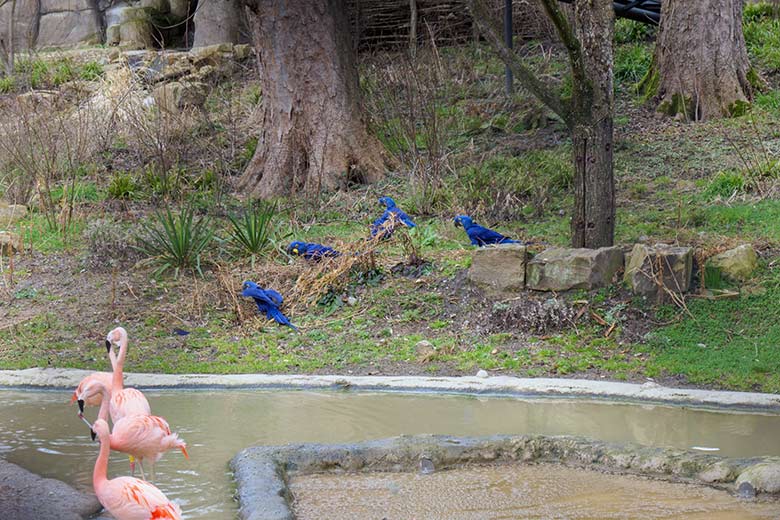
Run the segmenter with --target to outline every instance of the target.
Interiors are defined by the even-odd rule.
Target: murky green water
[[[618,404],[550,399],[479,398],[459,396],[248,390],[146,392],[154,414],[163,416],[189,444],[189,462],[178,453],[168,452],[157,465],[157,486],[181,505],[187,519],[233,519],[238,505],[231,499],[234,489],[226,464],[240,450],[248,446],[306,442],[336,443],[368,440],[404,434],[434,433],[467,436],[499,434],[573,434],[611,441],[628,441],[651,446],[719,448],[718,454],[730,456],[780,455],[780,414],[728,413],[663,406]],[[0,391],[0,456],[39,474],[63,480],[81,489],[91,490],[91,472],[99,447],[90,440],[86,426],[76,417],[76,406],[69,406],[70,392],[5,391]],[[118,476],[128,473],[127,457],[113,452],[108,476]],[[87,416],[93,420],[97,410],[90,409]]]

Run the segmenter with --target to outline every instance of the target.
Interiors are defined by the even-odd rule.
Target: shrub
[[[620,18],[615,21],[614,42],[618,44],[645,42],[655,36],[658,29],[654,26],[627,19]]]
[[[275,232],[273,220],[277,213],[277,207],[275,203],[268,203],[260,201],[247,207],[241,218],[228,215],[231,226],[229,241],[235,255],[239,257],[250,257],[254,261],[255,256],[260,256],[273,247],[273,239]]]
[[[737,193],[742,193],[745,189],[745,181],[743,177],[739,172],[733,171],[725,171],[717,174],[709,183],[703,193],[707,199],[712,199],[716,197],[728,198]]]
[[[646,74],[652,62],[652,55],[648,46],[641,44],[631,44],[619,46],[615,49],[614,66],[614,75],[616,82],[623,83],[623,82],[636,83],[640,81]]]
[[[89,223],[83,232],[87,245],[87,255],[85,261],[88,267],[95,270],[110,270],[136,261],[138,257],[138,251],[136,247],[136,241],[131,232],[128,228],[111,219],[98,219]]]
[[[573,177],[573,169],[567,149],[532,151],[516,157],[497,156],[475,166],[469,166],[460,170],[454,183],[455,187],[454,201],[456,206],[468,211],[484,214],[493,218],[518,218],[523,215],[524,203],[529,203],[533,212],[540,215],[551,196],[570,188]]]
[[[94,61],[90,61],[82,66],[79,75],[81,79],[89,81],[94,81],[100,78],[104,73],[102,65]]]
[[[154,275],[160,275],[169,269],[174,269],[176,278],[181,270],[186,269],[196,270],[202,276],[201,265],[201,255],[213,238],[213,229],[208,218],[195,218],[192,208],[188,207],[175,216],[168,208],[165,213],[156,212],[152,223],[144,224],[144,235],[139,238],[139,250],[150,257],[151,261],[159,266]]]
[[[8,93],[13,91],[15,87],[15,80],[13,76],[5,76],[0,78],[0,93]]]
[[[113,176],[108,186],[107,191],[109,198],[120,200],[131,200],[138,194],[138,188],[135,179],[129,172],[116,172]]]

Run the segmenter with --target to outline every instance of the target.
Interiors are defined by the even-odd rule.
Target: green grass
[[[751,8],[746,5],[743,28],[746,44],[753,66],[759,65],[764,71],[775,71],[780,70],[780,19],[776,10],[766,4]]]
[[[699,299],[689,302],[689,309],[695,319],[687,319],[654,332],[648,345],[635,348],[650,354],[647,371],[651,375],[684,375],[691,383],[743,390],[755,390],[769,392],[780,392],[780,308],[777,304],[780,294],[780,276],[772,273],[765,282],[766,293],[729,300],[712,301]],[[670,314],[677,314],[677,310],[670,310]]]

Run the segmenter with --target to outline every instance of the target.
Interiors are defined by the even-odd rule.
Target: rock
[[[33,112],[40,109],[48,109],[55,105],[59,98],[59,93],[51,91],[41,91],[39,90],[26,92],[17,96],[16,101],[23,110],[27,110]]]
[[[143,8],[149,9],[157,13],[163,14],[170,12],[170,6],[167,0],[141,0],[140,5]]]
[[[35,46],[35,37],[40,16],[40,4],[36,1],[17,1],[14,13],[14,45],[16,50],[25,50]],[[8,41],[8,21],[12,7],[11,2],[0,2],[0,36],[0,40]]]
[[[199,107],[203,105],[208,95],[208,88],[205,84],[197,82],[172,82],[160,86],[155,89],[152,94],[158,107],[171,113],[178,113],[182,108],[189,107]]]
[[[351,306],[355,306],[358,302],[358,300],[356,297],[352,296],[348,296],[346,300],[347,305]]]
[[[488,378],[489,376],[488,372],[482,369],[481,369],[477,372],[476,377],[481,378]]]
[[[531,259],[527,264],[526,287],[530,289],[544,291],[564,291],[574,289],[591,289],[608,285],[612,282],[615,275],[623,265],[623,251],[618,247],[606,247],[597,249],[585,249],[554,248],[546,250]]]
[[[84,43],[96,44],[101,42],[101,34],[100,19],[97,11],[91,9],[70,11],[62,11],[54,10],[50,12],[45,12],[42,5],[42,14],[40,18],[36,44],[37,48],[72,46]],[[48,8],[53,9],[57,6],[52,2]]]
[[[103,508],[95,496],[78,492],[70,486],[58,480],[40,477],[14,464],[0,459],[0,519],[41,519],[80,520],[92,517]]]
[[[153,26],[150,14],[147,10],[140,7],[127,7],[122,12],[122,21],[120,25],[120,45],[126,49],[142,49],[151,48],[154,42],[152,30]]]
[[[118,24],[114,24],[107,27],[106,32],[106,45],[111,46],[116,46],[120,44],[121,39],[120,32],[121,26]],[[115,59],[110,55],[110,59]]]
[[[22,243],[21,239],[17,234],[6,231],[0,231],[0,255],[5,256],[9,256],[15,252],[22,250]]]
[[[415,344],[415,349],[418,361],[424,363],[432,360],[436,355],[436,347],[430,342],[426,340],[421,340]]]
[[[780,493],[780,461],[776,462],[768,462],[756,464],[749,467],[740,474],[735,483],[738,488],[744,483],[749,483],[757,492],[766,493]]]
[[[668,290],[679,293],[683,293],[689,291],[692,272],[693,250],[689,247],[677,247],[661,244],[651,247],[641,244],[635,244],[626,261],[624,280],[634,293],[650,297],[658,295],[658,279]]]
[[[723,278],[736,283],[743,282],[749,279],[758,266],[758,258],[755,249],[749,244],[745,244],[735,248],[718,254],[709,259],[707,266],[720,272]]]
[[[721,461],[711,465],[702,471],[697,475],[700,480],[707,483],[724,482],[730,482],[734,480],[735,474],[735,468],[731,465],[723,461]]]
[[[193,48],[191,51],[191,57],[194,65],[198,66],[209,65],[217,67],[223,65],[228,58],[232,58],[233,50],[232,44],[226,43],[197,48]]]
[[[238,0],[211,0],[199,3],[193,19],[195,30],[193,48],[209,46],[224,43],[234,44],[242,42],[242,33],[246,33],[242,8],[242,2]]]
[[[175,18],[181,20],[185,19],[189,15],[190,5],[190,0],[169,0],[170,14]]]
[[[247,44],[237,44],[239,45],[234,45],[233,50],[233,54],[235,59],[239,61],[244,60],[248,58],[252,55],[252,47]]]
[[[756,495],[756,491],[754,487],[748,482],[743,482],[738,486],[736,494],[738,498],[743,499],[753,499]]]
[[[500,244],[500,245],[484,247],[474,250],[472,257],[472,264],[468,272],[468,278],[473,282],[488,289],[498,291],[518,291],[523,290],[525,283],[525,271],[527,251],[525,246],[517,244]]]
[[[26,217],[28,211],[26,206],[21,204],[12,204],[10,205],[0,201],[0,229],[6,229],[16,222]]]

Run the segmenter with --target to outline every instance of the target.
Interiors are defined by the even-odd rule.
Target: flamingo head
[[[112,345],[119,345],[122,340],[127,341],[127,334],[126,330],[122,327],[117,327],[108,333],[105,341],[106,349],[110,353]]]
[[[105,438],[109,436],[110,432],[107,422],[104,420],[99,418],[92,424],[91,433],[92,440],[95,440],[96,437],[100,439],[101,441]]]

